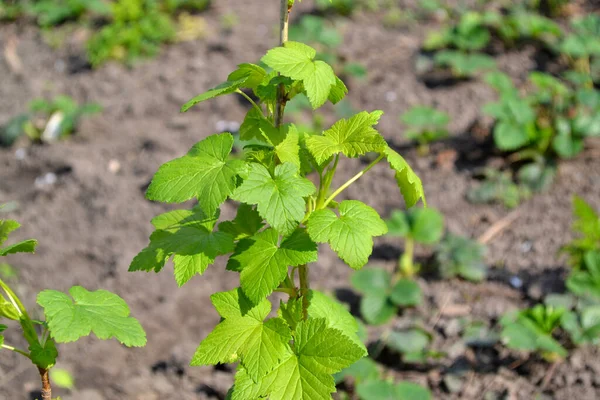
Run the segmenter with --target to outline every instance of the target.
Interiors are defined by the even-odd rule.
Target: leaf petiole
[[[385,154],[381,153],[378,158],[342,185],[327,198],[324,203],[319,209],[325,209],[329,203],[338,195],[361,177],[384,158]]]
[[[235,92],[241,95],[252,104],[252,106],[258,110],[262,116],[266,119],[266,118],[261,107],[245,93],[241,90],[240,89],[236,89]]]
[[[31,360],[31,358],[30,354],[25,351],[6,344],[2,344],[1,346],[0,344],[0,348],[6,349],[17,353],[22,355],[27,358]]]

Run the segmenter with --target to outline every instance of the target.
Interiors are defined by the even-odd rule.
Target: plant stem
[[[308,273],[309,271],[308,266],[305,264],[298,267],[299,273],[300,286],[300,290],[298,291],[298,295],[302,297],[302,303],[303,319],[306,320],[308,319],[308,312],[309,300],[308,296],[309,288],[309,280]]]
[[[380,154],[378,158],[357,174],[341,186],[329,196],[320,209],[326,208],[329,203],[338,195],[361,177],[379,162],[384,158],[384,154]]]
[[[339,162],[339,154],[336,154],[333,165],[328,168],[324,175],[320,178],[319,191],[316,205],[316,209],[324,208],[325,200],[328,193]]]
[[[50,382],[49,377],[49,370],[44,368],[38,368],[42,382],[42,400],[52,400],[52,391]]]
[[[30,354],[23,350],[4,344],[3,343],[0,347],[1,348],[9,350],[22,355],[28,358],[28,359],[32,359],[31,358]]]
[[[281,7],[280,10],[280,46],[284,46],[284,43],[288,41],[289,19],[289,15],[292,7],[287,0],[280,0]],[[275,112],[275,121],[276,127],[280,127],[283,121],[283,117],[286,101],[285,85],[283,83],[279,85],[277,96],[277,106]]]
[[[262,110],[258,104],[251,99],[248,95],[241,90],[240,89],[236,89],[236,93],[240,94],[241,95],[252,104],[253,107],[258,110],[263,117],[264,117],[263,111]]]
[[[414,247],[415,243],[413,238],[407,237],[405,241],[405,247],[404,252],[400,258],[399,263],[399,267],[400,267],[396,276],[396,280],[400,279],[401,276],[411,277],[415,275],[414,260]]]

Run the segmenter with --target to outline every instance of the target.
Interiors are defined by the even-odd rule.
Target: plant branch
[[[333,192],[331,196],[326,200],[321,208],[326,208],[329,203],[338,195],[361,177],[384,158],[384,154],[380,154],[379,157],[361,171],[342,185],[337,190]]]
[[[280,0],[280,6],[281,4],[280,13],[280,46],[283,46],[288,40],[289,21],[289,17],[292,7],[288,0]],[[282,82],[279,86],[277,94],[277,102],[275,120],[276,127],[280,127],[283,122],[283,117],[286,101],[285,85]]]
[[[262,116],[266,118],[264,115],[263,111],[261,108],[254,100],[241,90],[240,89],[236,89],[236,93],[240,94],[241,95],[252,104],[253,107],[259,111]]]
[[[3,343],[0,347],[1,348],[9,350],[22,355],[29,359],[31,359],[31,358],[30,354],[23,350],[4,344]]]
[[[309,300],[308,296],[309,288],[308,266],[305,264],[298,267],[299,273],[300,286],[300,290],[298,291],[298,295],[302,297],[302,303],[303,319],[306,320],[308,319],[308,312]]]
[[[49,370],[44,368],[38,368],[42,382],[42,400],[52,400],[52,391],[50,382],[49,377]]]

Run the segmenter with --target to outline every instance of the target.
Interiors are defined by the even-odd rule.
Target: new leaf
[[[135,257],[130,266],[129,271],[160,271],[170,257],[174,255],[173,259],[175,278],[180,287],[197,274],[203,274],[209,265],[213,263],[216,257],[234,251],[234,238],[231,233],[213,231],[218,215],[209,219],[199,210],[176,210],[155,217],[152,222],[157,230],[150,236],[150,244]]]
[[[286,163],[276,166],[273,176],[262,164],[250,163],[248,176],[230,197],[236,200],[250,204],[258,204],[257,210],[263,218],[281,234],[286,236],[293,232],[305,215],[306,209],[304,197],[312,195],[316,190],[312,182],[298,175],[298,167],[291,163]]]
[[[74,286],[69,291],[72,299],[66,294],[53,290],[45,290],[39,293],[37,300],[38,304],[43,307],[51,337],[60,343],[72,342],[93,332],[99,339],[107,339],[114,338],[127,346],[143,346],[146,342],[145,332],[137,320],[129,316],[130,312],[129,308],[123,299],[113,293],[103,290],[91,292],[80,286]]]
[[[289,328],[281,318],[273,318],[263,322],[271,309],[270,301],[264,299],[255,306],[251,305],[238,288],[228,292],[216,293],[210,297],[217,310],[224,319],[202,342],[198,348],[191,362],[192,366],[205,365],[213,365],[219,363],[230,363],[239,359],[254,382],[263,377],[276,366],[288,351],[291,338],[291,332]]]
[[[188,153],[184,156],[163,164],[155,175],[147,191],[147,198],[151,200],[172,203],[181,203],[196,197],[202,209],[207,215],[212,215],[219,206],[223,203],[236,187],[238,175],[243,175],[246,169],[246,164],[240,160],[227,160],[233,146],[234,140],[233,136],[227,133],[210,136],[193,146]]]
[[[4,247],[0,247],[0,252],[0,256],[5,256],[11,254],[27,252],[25,253],[31,253],[35,252],[35,248],[37,244],[37,240],[29,239],[15,244]],[[0,220],[0,246],[7,240],[10,233],[20,228],[20,224],[13,220]]]
[[[349,157],[356,157],[364,154],[368,152],[381,152],[387,147],[384,139],[372,126],[377,124],[383,112],[377,111],[370,113],[364,111],[355,115],[348,120],[344,119],[337,122],[328,130],[324,132],[322,136],[313,135],[306,139],[306,144],[309,150],[319,164],[321,164],[335,154],[341,153]]]
[[[397,183],[404,198],[407,208],[414,206],[421,198],[424,205],[427,205],[422,183],[420,179],[405,160],[396,152],[387,146],[384,151],[391,168],[396,172],[395,176]]]
[[[236,253],[230,259],[227,269],[241,271],[240,280],[242,289],[249,299],[256,303],[261,301],[280,285],[286,276],[290,266],[297,266],[317,261],[317,246],[303,230],[297,230],[278,245],[279,237],[278,232],[271,228],[258,234],[252,238],[241,241],[236,249]]]
[[[303,82],[305,90],[313,109],[318,108],[326,102],[332,89],[335,88],[336,93],[332,98],[337,101],[341,96],[344,89],[342,85],[338,85],[333,69],[326,63],[322,61],[314,61],[317,52],[312,48],[301,43],[289,41],[282,47],[277,47],[270,50],[261,60],[266,64],[282,75]]]
[[[307,223],[308,232],[312,240],[321,243],[329,243],[332,249],[350,266],[355,269],[359,269],[366,264],[372,251],[373,243],[372,237],[387,234],[387,226],[374,209],[359,201],[353,200],[345,200],[339,206],[339,217],[330,209],[319,210],[312,213]]]

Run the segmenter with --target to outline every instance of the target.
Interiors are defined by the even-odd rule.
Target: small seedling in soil
[[[499,203],[510,209],[516,207],[531,196],[531,191],[527,186],[514,182],[511,171],[502,171],[491,168],[486,168],[483,172],[483,179],[480,184],[470,189],[467,195],[467,199],[473,203]]]
[[[499,149],[506,152],[514,152],[510,157],[511,161],[518,162],[522,164],[517,174],[519,181],[526,185],[533,191],[539,192],[548,188],[552,182],[555,174],[555,164],[558,159],[574,157],[584,149],[584,140],[588,137],[600,135],[600,126],[595,115],[600,109],[600,92],[585,88],[573,88],[553,76],[538,72],[531,73],[529,77],[529,86],[531,90],[528,94],[522,95],[507,76],[497,72],[486,76],[487,82],[499,92],[500,98],[498,102],[487,104],[483,111],[497,119],[494,128],[494,142]]]
[[[354,385],[354,391],[360,400],[429,400],[432,398],[429,390],[419,385],[409,382],[403,382],[395,383],[388,379],[384,379],[381,374],[376,362],[369,358],[363,358],[354,364],[335,376],[337,383],[350,379]],[[346,392],[347,398],[352,398]]]
[[[571,24],[573,31],[565,37],[558,45],[558,51],[569,58],[574,69],[585,77],[587,82],[584,83],[588,88],[592,88],[594,82],[600,82],[600,16],[592,14],[585,17],[574,19]]]
[[[547,362],[554,362],[567,356],[567,350],[553,337],[553,333],[560,327],[561,319],[566,311],[564,308],[556,308],[539,304],[532,308],[508,314],[502,317],[500,323],[503,327],[501,334],[502,340],[508,348],[522,351],[539,353]]]
[[[280,46],[269,50],[261,60],[269,70],[254,64],[242,64],[228,76],[227,81],[193,98],[181,108],[183,112],[200,103],[218,96],[236,93],[248,100],[250,110],[240,128],[240,140],[257,139],[261,144],[247,148],[243,159],[229,157],[235,140],[229,132],[212,135],[195,144],[188,153],[161,166],[148,187],[147,199],[175,204],[197,199],[198,204],[190,210],[175,210],[155,217],[149,245],[136,256],[129,267],[131,271],[161,271],[169,259],[173,259],[175,280],[180,287],[205,272],[218,256],[229,256],[226,269],[240,274],[240,286],[227,292],[214,293],[210,300],[223,320],[201,342],[191,360],[193,366],[238,363],[235,383],[228,395],[232,400],[268,397],[274,399],[329,398],[335,390],[333,375],[364,357],[368,351],[357,335],[358,324],[352,315],[338,303],[310,287],[310,264],[318,261],[318,243],[328,244],[347,265],[358,270],[367,263],[373,247],[373,238],[387,233],[387,226],[374,209],[357,200],[336,201],[336,197],[385,158],[396,175],[397,183],[408,207],[415,205],[424,195],[421,181],[402,157],[389,147],[375,127],[382,115],[382,111],[362,112],[337,122],[322,133],[300,133],[295,125],[284,122],[286,103],[302,92],[315,110],[327,102],[336,103],[343,99],[348,89],[329,64],[316,59],[316,50],[304,44],[287,40],[289,19],[295,1],[281,0]],[[374,161],[336,189],[331,188],[341,157],[357,158],[368,153],[377,153]],[[220,207],[228,198],[240,202],[236,218],[219,223]],[[274,316],[269,298],[274,291],[285,294],[288,298],[278,303],[278,312]],[[254,92],[255,101],[244,90]],[[306,177],[310,173],[317,185]]]
[[[410,278],[418,273],[420,266],[414,262],[414,248],[416,243],[431,245],[437,243],[442,237],[444,230],[444,216],[438,211],[431,208],[415,208],[405,212],[397,210],[393,212],[390,217],[386,222],[388,227],[388,235],[394,237],[399,237],[404,238],[405,245],[404,250],[399,260],[399,275]]]
[[[561,252],[566,252],[569,256],[569,265],[576,271],[581,269],[585,269],[585,255],[591,252],[596,252],[600,251],[600,216],[593,207],[592,207],[582,198],[578,196],[573,196],[573,213],[574,221],[572,225],[572,229],[576,237],[569,243],[561,248]]]
[[[422,301],[422,291],[417,282],[406,278],[402,278],[394,279],[388,271],[380,268],[365,268],[352,274],[351,282],[354,289],[362,294],[360,305],[361,314],[365,321],[372,325],[381,325],[387,323],[393,316],[397,314],[399,307],[409,307],[419,305]]]
[[[580,297],[592,300],[592,301],[600,303],[600,250],[588,250],[583,256],[583,260],[580,266],[576,269],[572,271],[566,282],[566,285],[570,292]]]
[[[32,18],[40,26],[46,28],[52,27],[67,22],[79,20],[86,16],[106,16],[110,14],[110,8],[107,2],[100,0],[65,0],[61,1],[51,0],[22,0],[20,1],[4,1],[0,8],[0,20],[5,19],[13,20],[20,17],[25,16]]]
[[[386,335],[382,335],[382,341],[391,349],[400,353],[404,362],[416,364],[424,363],[430,358],[439,358],[442,354],[429,349],[433,338],[432,334],[421,328],[417,326],[411,328],[400,330],[392,330]]]
[[[176,36],[176,29],[169,13],[160,7],[158,2],[151,0],[119,0],[112,5],[112,18],[111,22],[93,35],[87,43],[88,58],[93,67],[97,67],[111,59],[129,64],[140,58],[151,57],[157,54],[162,44],[173,41]]]
[[[447,234],[438,246],[435,255],[436,262],[440,275],[444,278],[450,278],[459,277],[470,281],[477,282],[483,281],[487,275],[487,267],[485,263],[485,256],[486,250],[485,246],[469,238],[451,234]]]
[[[494,59],[488,55],[477,53],[468,53],[459,51],[445,50],[435,54],[434,59],[435,64],[439,67],[448,68],[451,72],[454,78],[459,79],[467,79],[476,76],[481,73],[496,69],[496,63]]]
[[[106,340],[114,338],[126,346],[144,346],[146,342],[146,334],[137,320],[129,316],[129,306],[118,296],[105,290],[89,291],[80,286],[75,286],[70,289],[68,294],[53,290],[44,290],[37,295],[37,303],[44,309],[45,321],[33,320],[16,293],[0,278],[0,319],[4,318],[19,323],[22,330],[22,334],[28,345],[28,349],[19,349],[5,342],[4,331],[10,327],[0,323],[0,351],[11,351],[28,358],[39,371],[42,383],[42,400],[50,400],[52,390],[48,371],[55,365],[58,355],[56,343],[70,343],[93,333],[100,339]],[[10,234],[21,227],[15,220],[0,220],[0,257],[18,253],[34,253],[38,241],[30,239],[3,247]]]
[[[5,146],[11,146],[20,136],[27,135],[32,141],[39,142],[52,142],[69,136],[76,132],[79,123],[82,117],[98,113],[102,111],[102,107],[95,103],[88,103],[80,105],[72,98],[68,96],[62,95],[51,101],[40,99],[33,100],[29,105],[30,113],[17,116],[7,123],[0,131],[0,145]]]
[[[436,141],[444,138],[448,136],[448,125],[450,118],[448,114],[430,107],[421,106],[417,106],[412,108],[401,116],[401,121],[409,127],[406,131],[406,136],[410,139],[418,143],[418,151],[420,155],[425,155],[429,154],[429,144]]]
[[[395,383],[391,381],[380,379],[359,383],[356,388],[356,392],[360,400],[386,400],[390,399],[399,400],[432,400],[432,393],[427,389],[417,384],[409,382],[403,382]]]

